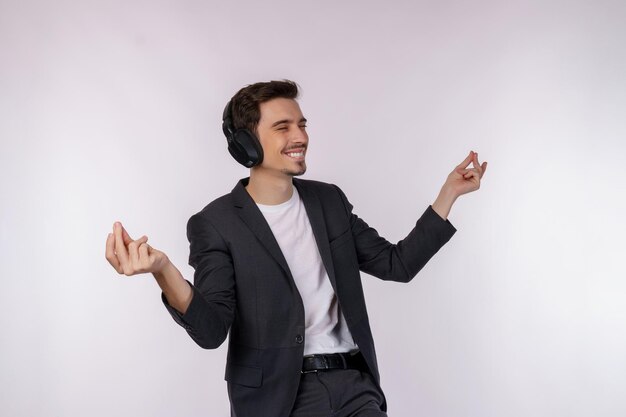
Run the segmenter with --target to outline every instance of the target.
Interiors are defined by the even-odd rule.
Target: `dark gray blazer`
[[[208,349],[220,347],[230,330],[225,376],[233,417],[288,417],[293,406],[300,381],[305,335],[305,318],[303,304],[289,268],[266,220],[245,188],[249,181],[248,177],[240,180],[231,192],[215,200],[190,218],[187,225],[187,236],[190,243],[189,264],[195,269],[192,300],[184,316],[171,307],[162,293],[162,300],[176,322],[182,326],[199,346]],[[360,271],[385,280],[409,282],[457,230],[448,220],[443,220],[429,205],[408,235],[396,244],[391,244],[352,211],[352,205],[337,185],[293,177],[293,183],[303,200],[323,262],[354,340],[360,349],[376,382],[381,385],[374,344],[363,294]]]

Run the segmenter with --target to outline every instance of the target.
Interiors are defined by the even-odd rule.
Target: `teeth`
[[[303,151],[298,153],[288,153],[286,154],[292,157],[300,157],[304,155]]]

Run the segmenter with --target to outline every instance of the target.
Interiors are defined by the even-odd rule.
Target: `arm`
[[[360,270],[384,280],[406,282],[410,281],[437,252],[455,234],[456,228],[446,219],[453,204],[459,196],[480,189],[480,181],[486,170],[487,162],[479,163],[477,153],[470,151],[469,155],[449,174],[435,202],[425,210],[410,233],[396,244],[392,244],[382,237],[364,221],[352,212],[353,207],[339,188],[335,186],[340,194],[349,220]],[[473,164],[474,168],[468,169],[469,163]]]
[[[402,282],[409,282],[451,237],[456,232],[456,228],[448,221],[435,212],[432,206],[428,207],[416,223],[414,227],[406,237],[395,244],[391,243],[379,235],[377,231],[352,212],[353,207],[341,190],[336,187],[342,199],[349,220],[360,270],[381,279]]]
[[[168,260],[167,264],[161,271],[153,272],[153,275],[161,289],[162,289],[163,295],[172,307],[174,308],[180,313],[184,315],[190,305],[193,295],[193,291],[189,284],[184,278],[178,269]]]
[[[183,277],[178,270],[170,261],[166,254],[154,248],[147,244],[148,237],[144,235],[139,239],[133,240],[120,222],[115,222],[113,226],[113,233],[108,235],[106,245],[106,258],[119,274],[130,276],[151,272],[159,285],[178,310],[184,313],[191,302],[192,293]]]
[[[176,322],[185,328],[192,339],[200,346],[207,349],[213,349],[219,347],[223,342],[233,321],[236,307],[234,273],[232,259],[225,242],[221,236],[208,220],[200,213],[191,217],[187,224],[187,236],[190,243],[189,264],[195,269],[193,286],[189,281],[185,283],[192,293],[188,307],[182,314],[169,302],[170,298],[168,293],[164,290],[162,294],[162,301]]]
[[[456,197],[450,188],[442,187],[438,196],[432,205],[433,210],[443,219],[446,220],[450,212],[452,206],[456,200]]]
[[[235,306],[234,277],[231,258],[223,239],[208,221],[195,214],[189,221],[187,227],[187,235],[190,242],[190,265],[195,268],[195,286],[185,279],[164,253],[148,245],[146,235],[134,241],[119,222],[114,223],[113,232],[108,235],[106,245],[106,258],[119,274],[130,276],[151,272],[162,290],[161,299],[176,322],[185,328],[194,341],[203,348],[217,348],[225,339],[233,319]]]

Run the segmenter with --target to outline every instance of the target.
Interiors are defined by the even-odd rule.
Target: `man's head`
[[[238,130],[244,128],[256,135],[263,149],[263,162],[252,169],[282,175],[302,175],[306,170],[304,156],[308,143],[308,136],[305,129],[306,123],[296,99],[298,95],[298,87],[296,83],[288,80],[279,81],[261,82],[246,86],[237,92],[231,101],[231,115],[233,127]]]
[[[257,135],[257,128],[261,115],[260,104],[276,98],[296,99],[298,96],[298,87],[295,82],[287,80],[280,81],[260,82],[246,86],[238,91],[231,100],[231,112],[234,129],[238,129],[245,128]]]

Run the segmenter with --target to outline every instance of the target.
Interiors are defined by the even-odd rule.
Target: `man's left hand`
[[[477,153],[470,151],[470,153],[465,160],[460,163],[449,175],[443,187],[448,189],[453,194],[455,198],[461,195],[478,190],[480,187],[480,181],[486,171],[487,166],[487,162],[479,163]],[[471,162],[473,164],[473,168],[469,169],[467,168]]]

